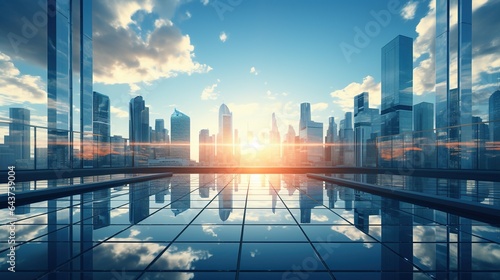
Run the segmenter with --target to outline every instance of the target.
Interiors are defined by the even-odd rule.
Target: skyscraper
[[[379,110],[377,109],[369,108],[369,92],[364,92],[354,97],[354,145],[355,165],[361,167],[367,167],[369,166],[374,167],[376,163],[376,157],[372,154],[375,148],[374,145],[375,138],[380,134],[380,123]]]
[[[434,126],[434,104],[427,102],[422,102],[415,105],[413,109],[413,116],[414,130],[413,139],[414,145],[421,149],[413,151],[413,166],[418,167],[432,168],[435,167],[435,135],[433,130]]]
[[[227,164],[233,161],[233,141],[232,114],[226,104],[222,104],[219,109],[219,131],[217,137],[217,160],[219,164]]]
[[[301,103],[300,108],[300,116],[299,127],[299,131],[305,128],[308,122],[311,121],[311,112],[310,103]]]
[[[150,141],[149,120],[149,108],[145,106],[145,102],[142,96],[138,96],[130,100],[129,113],[129,140],[133,150],[133,156],[134,158],[133,163],[136,165],[145,165],[146,163],[149,152],[148,149]]]
[[[73,133],[67,133],[73,130],[73,85],[79,83],[80,95],[80,151],[82,156],[81,167],[93,167],[92,156],[93,142],[92,129],[92,101],[93,97],[92,90],[92,0],[71,1],[47,0],[48,11],[47,22],[47,65],[48,69],[47,86],[47,95],[48,148],[47,152],[49,168],[71,168],[71,163],[73,152]],[[73,62],[79,62],[79,73],[74,71]],[[77,56],[72,55],[75,49],[81,54]],[[81,43],[73,46],[73,41]],[[75,10],[78,15],[74,18]],[[73,76],[79,75],[74,80]],[[74,57],[78,61],[73,61]]]
[[[285,138],[283,150],[283,162],[287,165],[291,166],[297,164],[298,147],[296,144],[296,133],[292,125],[288,125],[288,130],[285,136]]]
[[[317,164],[321,163],[324,159],[323,140],[323,124],[318,122],[311,121],[311,112],[309,103],[302,103],[300,107],[300,115],[299,128],[300,126],[299,134],[301,145],[301,156],[300,161],[304,164],[308,165],[313,164]]]
[[[489,169],[498,169],[500,165],[500,119],[500,90],[497,90],[490,96],[489,101],[489,120],[490,138],[491,144],[488,152],[490,159],[488,165]]]
[[[275,113],[273,111],[272,115],[271,124],[270,138],[271,150],[270,156],[271,158],[271,162],[275,164],[279,162],[281,162],[281,158],[280,135],[277,124]]]
[[[169,141],[168,129],[165,128],[165,123],[164,119],[156,119],[155,122],[155,129],[153,135],[155,136],[150,141],[155,143],[153,149],[154,158],[158,159],[159,158],[165,158],[170,155],[169,154]]]
[[[382,136],[394,135],[412,130],[412,116],[413,94],[413,41],[411,38],[399,35],[382,48],[382,69],[381,74],[382,78],[381,85],[382,90],[381,103]]]
[[[103,94],[93,91],[93,123],[94,145],[94,167],[109,167],[110,165],[111,146],[110,145],[110,102],[109,97]]]
[[[190,117],[175,109],[170,119],[171,123],[171,148],[170,152],[172,156],[170,157],[183,159],[189,161],[190,159]]]
[[[334,116],[329,118],[329,123],[325,139],[325,161],[330,164],[333,165],[337,165],[337,161],[338,157],[337,152],[337,146],[334,144],[336,143],[338,139],[337,128],[337,123],[336,125]]]
[[[436,129],[454,126],[462,126],[453,129],[438,131],[438,141],[444,143],[449,142],[460,143],[458,147],[448,149],[444,146],[438,147],[438,168],[471,168],[468,144],[472,138],[472,127],[463,125],[471,124],[472,118],[472,97],[471,84],[472,76],[471,72],[472,62],[472,0],[460,0],[456,1],[444,0],[438,0],[436,4],[436,38],[435,42],[436,78]]]
[[[339,164],[345,166],[354,166],[354,133],[352,125],[352,112],[346,112],[344,119],[340,121],[339,128],[339,140],[340,144],[339,153]]]
[[[31,165],[30,160],[30,110],[23,108],[9,108],[9,116],[10,118],[8,143],[7,143],[13,154],[13,158],[16,162],[7,163],[10,164],[15,165],[19,168],[21,164],[27,167]]]
[[[208,129],[202,129],[199,134],[199,163],[203,165],[209,165],[213,164],[215,153],[214,141],[214,137],[210,135],[210,133]]]

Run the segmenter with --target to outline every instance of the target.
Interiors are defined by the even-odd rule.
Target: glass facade
[[[103,94],[93,91],[93,118],[94,148],[93,152],[94,160],[94,167],[110,167],[111,162],[110,161],[111,154],[110,135],[110,102],[109,97]]]
[[[233,118],[232,113],[226,105],[222,104],[219,109],[218,122],[219,120],[219,132],[217,138],[217,164],[230,164],[233,160]]]
[[[471,168],[470,160],[471,152],[469,148],[472,138],[472,130],[467,130],[471,126],[464,126],[472,123],[472,0],[438,0],[436,4],[436,120],[436,128],[441,128],[455,126],[463,126],[459,135],[454,128],[437,136],[442,143],[461,143],[451,149],[444,146],[438,147],[438,168]]]
[[[413,41],[411,38],[399,35],[382,48],[382,68],[381,72],[382,76],[381,86],[382,86],[381,114],[382,122],[382,136],[398,134],[412,130],[413,83]]]
[[[369,93],[364,92],[354,97],[354,143],[355,165],[359,167],[372,167],[376,166],[376,137],[380,135],[380,115],[378,109],[369,108]]]
[[[92,0],[72,0],[73,5],[79,3],[80,18],[79,27],[80,69],[80,130],[81,140],[82,166],[84,168],[89,168],[94,167],[92,138],[93,126],[93,122],[92,118],[93,114],[93,110],[92,106],[93,102],[93,54],[92,31]]]
[[[130,139],[134,155],[133,161],[135,166],[142,165],[146,165],[149,154],[150,133],[149,124],[149,108],[145,106],[145,102],[142,96],[138,96],[130,100],[129,109],[129,129]]]
[[[190,162],[190,117],[175,109],[170,119],[171,123],[171,157],[176,158],[183,159]]]

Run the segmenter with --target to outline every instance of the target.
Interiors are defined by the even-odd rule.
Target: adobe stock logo
[[[378,11],[371,10],[369,13],[372,19],[366,23],[363,29],[357,26],[356,25],[353,29],[355,33],[354,35],[352,44],[344,41],[339,45],[342,52],[344,56],[348,63],[351,63],[352,59],[351,58],[353,54],[359,54],[361,50],[369,46],[371,42],[371,40],[379,35],[383,27],[387,27],[390,23],[393,15],[398,15],[400,8],[400,4],[401,4],[399,0],[390,0],[387,4],[387,9]]]

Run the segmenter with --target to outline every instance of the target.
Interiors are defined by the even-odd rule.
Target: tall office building
[[[275,163],[281,162],[281,156],[280,135],[277,124],[275,113],[273,111],[272,116],[271,123],[270,140],[271,154],[270,152],[271,162],[272,163],[277,164]]]
[[[219,109],[219,131],[217,137],[217,160],[219,164],[227,164],[233,161],[233,135],[232,114],[226,104],[222,104]]]
[[[339,145],[340,143],[339,152],[339,164],[345,166],[354,166],[354,133],[352,123],[352,112],[346,112],[344,119],[340,121],[339,128]]]
[[[9,146],[13,151],[15,159],[29,159],[30,157],[30,110],[23,108],[9,108],[9,115],[10,119],[9,130]]]
[[[18,168],[22,165],[26,167],[31,166],[30,157],[30,110],[23,108],[9,108],[9,118],[10,116],[9,133],[8,142],[6,142],[13,156],[12,158],[14,161],[6,164],[18,166]]]
[[[369,108],[369,92],[364,92],[354,97],[354,146],[355,164],[359,167],[374,167],[376,163],[376,157],[373,153],[376,148],[374,145],[376,137],[380,135],[380,117],[378,109]]]
[[[412,116],[413,94],[413,41],[411,38],[399,35],[382,48],[382,68],[381,74],[382,78],[381,85],[382,92],[381,101],[382,136],[393,135],[399,134],[412,130]]]
[[[153,155],[155,159],[161,158],[165,158],[169,156],[169,141],[168,129],[165,128],[165,123],[164,119],[156,119],[155,122],[155,128],[153,133],[152,134],[153,136],[151,140],[152,143],[156,143],[153,146]]]
[[[325,140],[325,163],[333,165],[337,165],[337,161],[338,157],[337,152],[337,147],[339,147],[335,145],[338,139],[337,128],[337,124],[335,123],[335,119],[334,117],[330,117],[326,135]]]
[[[427,102],[422,102],[413,106],[413,128],[414,126],[413,141],[414,145],[421,149],[413,151],[412,163],[414,167],[420,167],[431,168],[436,167],[435,155],[435,141],[436,137],[434,131],[434,104]]]
[[[311,112],[309,103],[302,103],[300,106],[299,136],[301,145],[300,160],[302,164],[309,165],[319,164],[324,161],[323,138],[323,123],[315,122],[311,120]]]
[[[179,158],[188,161],[190,160],[190,117],[175,109],[171,117],[171,148],[170,152],[172,158]]]
[[[300,116],[299,127],[299,131],[303,129],[307,126],[307,123],[311,121],[311,110],[310,103],[301,103],[300,108]]]
[[[93,94],[93,123],[94,145],[94,167],[109,167],[111,163],[110,127],[110,102],[109,97],[103,94],[94,91]]]
[[[209,129],[201,129],[199,135],[199,163],[203,165],[212,165],[214,161],[215,154],[214,137],[210,135]]]
[[[489,101],[489,119],[490,139],[492,147],[488,148],[489,160],[488,167],[491,169],[499,169],[500,167],[500,121],[500,90],[497,90],[490,96]]]
[[[285,134],[285,138],[283,148],[283,161],[285,165],[289,165],[290,166],[295,165],[297,164],[298,152],[298,147],[296,144],[296,133],[292,125],[290,125],[289,124],[287,133]]]
[[[150,133],[149,126],[149,108],[145,106],[145,102],[142,96],[138,96],[130,100],[129,109],[129,139],[133,152],[133,165],[145,165],[147,161],[149,154]]]
[[[67,133],[73,130],[73,97],[79,87],[80,101],[80,139],[81,167],[93,167],[92,155],[93,151],[92,119],[93,103],[92,82],[93,70],[92,61],[93,57],[92,50],[92,0],[73,1],[53,0],[47,0],[47,66],[48,70],[47,85],[47,96],[48,147],[47,154],[49,168],[67,168],[72,167],[71,163],[73,155],[73,133]],[[74,71],[73,63],[79,63],[79,72]],[[74,51],[79,52],[79,55],[74,55]],[[79,45],[72,44],[79,41]],[[80,85],[75,87],[75,83]]]
[[[445,0],[438,0],[436,4],[436,38],[435,42],[436,78],[436,129],[454,126],[463,126],[455,128],[438,131],[438,141],[443,142],[461,143],[460,145],[449,149],[444,146],[438,147],[438,168],[471,168],[470,152],[468,144],[472,139],[472,127],[467,125],[472,122],[472,93],[471,89],[472,83],[472,0],[459,0],[455,1]]]

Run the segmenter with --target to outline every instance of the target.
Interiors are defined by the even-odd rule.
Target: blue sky
[[[217,109],[224,101],[233,113],[235,127],[244,138],[248,130],[258,134],[270,131],[271,115],[275,111],[282,137],[290,124],[297,130],[300,102],[311,102],[313,110],[313,120],[325,123],[325,131],[328,117],[334,116],[338,125],[345,112],[352,110],[353,96],[363,91],[369,91],[371,107],[378,107],[380,103],[380,64],[381,48],[399,34],[414,38],[414,104],[424,101],[434,102],[433,87],[434,80],[433,53],[434,24],[433,1],[367,1],[338,1],[218,0],[166,1],[154,0],[124,1],[94,1],[94,90],[110,96],[112,107],[112,134],[128,136],[128,101],[136,95],[142,95],[150,109],[150,123],[154,126],[154,119],[164,118],[169,129],[169,119],[175,107],[191,117],[192,158],[197,159],[197,142],[199,130],[209,128],[212,135],[217,133]],[[2,76],[15,78],[28,95],[14,97],[6,79],[0,82],[1,111],[8,107],[19,106],[35,109],[33,121],[43,125],[46,109],[41,91],[45,90],[46,71],[36,55],[13,51],[8,42],[0,42],[0,63],[4,64]],[[494,91],[500,67],[498,52],[499,40],[497,33],[475,32],[484,26],[499,27],[499,20],[494,16],[500,5],[498,0],[474,0],[475,47],[475,114],[487,119],[485,104],[488,96]],[[356,39],[360,30],[369,38],[360,44]],[[349,55],[345,53],[345,47],[354,52]],[[496,46],[496,53],[486,50]]]

